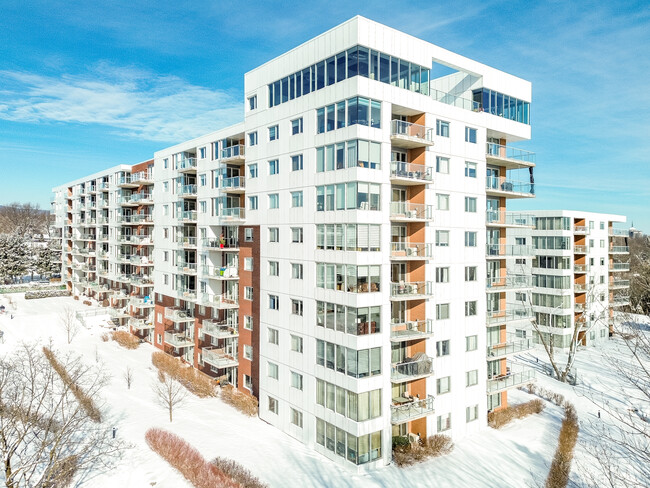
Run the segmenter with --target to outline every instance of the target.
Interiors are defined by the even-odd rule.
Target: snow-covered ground
[[[176,410],[171,425],[165,410],[154,401],[151,386],[158,379],[150,360],[154,347],[145,343],[136,350],[125,350],[112,341],[102,342],[106,317],[91,318],[69,346],[57,316],[65,305],[78,309],[88,309],[70,298],[55,298],[26,301],[19,294],[11,296],[17,305],[12,320],[9,314],[0,315],[0,328],[4,333],[4,343],[0,344],[0,354],[9,353],[19,342],[27,340],[44,344],[51,340],[59,352],[75,351],[90,365],[97,357],[112,380],[103,393],[107,432],[116,426],[118,435],[135,446],[128,452],[117,469],[87,483],[94,488],[112,487],[137,488],[152,486],[159,488],[190,487],[183,477],[147,447],[143,435],[150,427],[160,427],[175,432],[194,446],[208,459],[221,456],[236,460],[272,487],[395,487],[399,486],[480,487],[522,487],[545,479],[556,445],[562,413],[561,409],[549,404],[543,413],[513,423],[498,431],[487,428],[477,435],[458,441],[450,455],[405,469],[390,466],[360,475],[344,469],[256,418],[247,418],[217,398],[201,399],[189,395],[185,404]],[[603,368],[597,351],[580,352],[577,363],[582,382],[607,389],[616,382]],[[549,378],[543,377],[538,380],[541,385],[560,392],[576,404],[581,418],[595,415],[597,408],[568,385],[562,385]],[[128,390],[123,375],[127,365],[134,370],[133,386]],[[531,396],[519,391],[512,391],[511,402],[527,401]],[[527,358],[537,364],[533,355],[539,355],[541,365],[544,352],[540,349]],[[7,295],[0,297],[0,304],[7,306]]]

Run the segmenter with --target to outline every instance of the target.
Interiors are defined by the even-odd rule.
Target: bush
[[[127,349],[137,349],[140,344],[140,339],[134,335],[129,332],[125,331],[115,331],[111,332],[111,336],[112,340],[116,341],[119,345]]]
[[[44,298],[57,297],[70,296],[70,292],[66,290],[54,289],[49,290],[31,291],[25,292],[24,299],[39,299]],[[78,300],[78,296],[74,298]]]
[[[410,444],[410,442],[407,436],[393,436],[392,439],[392,447],[394,448],[398,446],[405,446]]]
[[[145,439],[150,448],[158,454],[185,477],[188,481],[198,488],[239,488],[240,484],[232,479],[216,466],[207,462],[195,448],[181,438],[172,433],[159,429],[154,428],[147,431],[145,435]]]
[[[66,369],[57,359],[52,350],[44,346],[43,349],[43,353],[52,367],[61,378],[66,387],[73,393],[80,405],[86,413],[93,421],[98,423],[101,422],[101,413],[92,400],[73,380]]]
[[[525,403],[508,407],[500,410],[488,413],[488,425],[496,429],[499,429],[516,419],[520,419],[530,415],[540,413],[544,410],[545,406],[542,400],[536,399]]]
[[[442,434],[437,434],[417,442],[397,445],[393,449],[393,461],[400,467],[406,467],[426,460],[435,457],[448,454],[453,451],[454,444],[450,437]],[[393,437],[394,441],[399,438]]]
[[[563,488],[568,485],[572,459],[579,432],[579,427],[577,414],[574,406],[568,402],[564,403],[565,416],[560,431],[557,448],[545,484],[546,488]]]
[[[197,396],[202,398],[209,397],[213,397],[217,395],[216,384],[214,380],[206,375],[189,366],[184,364],[179,360],[163,352],[157,351],[152,354],[152,364],[160,371],[170,376],[179,382],[189,391]]]
[[[235,481],[239,483],[242,488],[268,488],[267,484],[263,483],[246,468],[233,460],[217,457],[210,462],[212,464]]]
[[[258,412],[258,400],[253,396],[238,391],[231,385],[226,385],[221,392],[221,396],[224,402],[248,416],[255,416]]]

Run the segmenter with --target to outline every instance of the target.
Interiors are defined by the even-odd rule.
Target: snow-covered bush
[[[242,488],[268,488],[267,484],[263,483],[246,468],[240,464],[233,460],[225,458],[217,457],[211,461],[211,464],[215,466],[227,475],[240,484]]]
[[[454,447],[453,442],[450,437],[442,434],[437,434],[406,445],[394,445],[393,450],[393,461],[400,467],[405,467],[427,460],[427,459],[444,455],[451,453]]]
[[[47,290],[31,291],[25,292],[24,299],[39,299],[44,298],[59,297],[70,296],[70,292],[66,290],[56,289],[50,289],[52,290]]]
[[[170,376],[179,382],[189,391],[195,395],[202,398],[207,397],[212,397],[217,395],[216,384],[214,380],[206,375],[189,366],[184,364],[179,360],[163,352],[157,351],[152,354],[152,364],[159,370]]]
[[[221,391],[221,397],[224,402],[248,416],[255,416],[258,412],[258,400],[254,396],[245,394],[236,390],[232,385],[226,385]]]
[[[520,419],[530,415],[540,413],[544,410],[545,406],[542,400],[536,399],[525,403],[516,405],[509,406],[500,410],[488,413],[488,425],[496,429],[499,429],[516,419]]]
[[[111,333],[111,338],[115,341],[121,346],[127,349],[137,349],[140,344],[140,339],[134,335],[129,332],[125,331],[115,331]]]

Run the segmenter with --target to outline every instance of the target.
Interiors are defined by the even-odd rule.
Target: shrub
[[[240,484],[242,488],[268,488],[267,484],[263,483],[246,468],[233,460],[217,457],[211,461],[211,464],[215,466],[224,473]]]
[[[52,289],[51,290],[29,291],[25,293],[24,297],[26,300],[31,299],[39,299],[44,298],[57,297],[70,296],[70,292],[66,290]],[[75,298],[78,299],[78,297]]]
[[[410,444],[410,442],[407,436],[393,436],[392,439],[392,447],[394,448],[398,446],[405,446]]]
[[[216,384],[214,380],[206,375],[189,366],[184,364],[179,360],[161,351],[152,353],[152,364],[160,371],[170,376],[179,382],[189,391],[200,398],[217,396]]]
[[[500,410],[488,413],[488,425],[496,429],[499,429],[516,419],[520,419],[535,413],[541,413],[545,407],[543,401],[539,399],[535,399],[528,402],[521,404],[507,407]]]
[[[564,403],[565,416],[560,431],[557,448],[545,484],[546,488],[563,488],[567,486],[573,457],[573,453],[577,440],[579,432],[579,425],[576,411],[574,406],[568,402]]]
[[[150,448],[158,454],[197,488],[239,488],[240,484],[232,479],[216,466],[207,462],[195,448],[181,438],[172,433],[155,428],[147,431],[145,435],[145,439]]]
[[[125,331],[115,331],[111,332],[111,336],[112,340],[116,341],[119,345],[127,349],[137,349],[140,344],[139,338],[129,332]]]
[[[226,385],[221,392],[221,396],[224,402],[248,416],[255,416],[258,412],[258,400],[254,396],[245,394],[236,390],[232,385]]]
[[[406,467],[426,460],[430,458],[448,454],[453,450],[454,444],[450,437],[442,434],[437,434],[415,443],[408,442],[405,446],[402,440],[396,442],[401,443],[393,447],[393,461],[400,467]],[[392,439],[399,439],[402,436]]]
[[[109,334],[107,333],[103,333],[100,337],[103,342],[107,342],[109,339]]]
[[[66,387],[73,393],[80,405],[86,413],[93,421],[98,423],[101,422],[101,413],[92,400],[74,381],[70,376],[68,372],[62,364],[58,360],[52,350],[44,346],[43,348],[43,352],[51,366],[61,378]]]
[[[450,437],[442,434],[436,434],[438,435],[429,436],[421,442],[423,449],[428,453],[428,457],[437,457],[451,453],[453,450],[454,444]]]

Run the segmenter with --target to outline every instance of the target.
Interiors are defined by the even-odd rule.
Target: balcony
[[[153,287],[153,281],[150,277],[146,275],[132,274],[130,277],[129,282],[133,285],[139,287]]]
[[[211,279],[220,280],[239,280],[238,272],[238,268],[235,266],[222,267],[214,266],[203,266],[202,271],[203,275]]]
[[[224,238],[222,243],[221,238],[206,238],[201,241],[202,247],[210,250],[229,251],[234,252],[239,251],[239,245],[237,237],[231,237],[229,238]]]
[[[391,142],[394,147],[399,147],[408,149],[413,148],[433,146],[434,144],[433,137],[434,129],[420,125],[398,120],[391,120]]]
[[[180,160],[176,162],[176,170],[182,173],[185,172],[196,172],[197,166],[197,162],[196,158],[186,158]]]
[[[611,236],[629,236],[629,230],[625,229],[610,227],[608,230],[608,235]]]
[[[491,227],[534,227],[535,223],[535,218],[533,215],[520,213],[508,212],[504,210],[486,210],[486,224]]]
[[[237,325],[235,321],[227,321],[219,322],[212,320],[203,320],[202,329],[203,333],[217,339],[234,338],[239,336]]]
[[[391,365],[391,381],[394,383],[401,383],[415,380],[433,375],[433,360],[423,353],[418,353],[412,358],[407,358],[399,363],[395,363]]]
[[[588,250],[588,246],[584,245],[576,245],[578,244],[574,245],[574,254],[587,254]]]
[[[430,205],[421,204],[406,202],[394,202],[396,201],[390,203],[390,219],[393,221],[403,221],[407,222],[412,221],[421,221],[425,222],[431,220],[433,215],[433,207]]]
[[[176,264],[176,267],[179,272],[179,273],[192,275],[196,275],[197,271],[197,263],[181,263],[183,262]]]
[[[192,312],[185,310],[175,308],[171,308],[167,307],[164,312],[164,318],[173,322],[176,323],[194,322],[194,318]]]
[[[196,237],[186,236],[179,236],[177,239],[177,243],[179,247],[186,248],[196,248],[197,246],[197,239]]]
[[[245,177],[241,176],[234,176],[236,177],[222,178],[220,181],[220,188],[223,192],[230,193],[243,193],[245,190]]]
[[[578,293],[582,293],[587,291],[587,284],[585,283],[574,283],[574,291]]]
[[[195,184],[188,184],[186,185],[178,185],[177,190],[177,194],[182,197],[196,197],[197,195],[197,185]]]
[[[195,210],[190,210],[188,211],[184,211],[180,212],[178,217],[179,221],[183,222],[187,222],[189,223],[194,222],[194,224],[197,220],[197,211]]]
[[[574,272],[578,274],[582,274],[588,272],[589,270],[589,265],[587,264],[575,264],[574,267]]]
[[[132,182],[131,177],[131,175],[126,175],[120,177],[116,179],[116,183],[118,187],[125,188],[131,188],[136,187],[139,185],[136,183]]]
[[[487,384],[487,393],[492,394],[509,389],[521,386],[529,383],[535,381],[535,370],[526,368],[522,366],[509,363],[506,374],[502,375],[496,375],[488,379]]]
[[[532,287],[532,276],[530,275],[509,274],[505,276],[489,277],[486,280],[486,288],[488,293],[493,292],[500,292],[530,288]]]
[[[610,246],[609,250],[609,254],[629,254],[629,247],[627,246]]]
[[[513,354],[517,354],[531,349],[534,347],[531,338],[518,338],[513,334],[508,334],[507,342],[487,346],[487,356],[488,360],[498,359],[506,357]]]
[[[533,256],[533,248],[529,245],[522,245],[514,244],[516,245],[504,244],[486,244],[486,255],[487,259],[499,259],[508,257],[512,257]]]
[[[196,290],[197,289],[190,288],[185,286],[177,289],[177,293],[178,297],[184,300],[189,301],[195,301],[197,297]]]
[[[616,289],[629,288],[630,284],[630,280],[624,280],[616,279],[612,281],[611,280],[609,285],[611,289]]]
[[[202,354],[203,362],[208,364],[213,367],[219,369],[229,368],[238,366],[238,361],[235,354],[229,354],[222,348],[202,348]]]
[[[580,313],[584,312],[586,308],[586,304],[585,303],[575,302],[574,305],[574,312],[576,313]]]
[[[391,283],[391,301],[414,300],[426,299],[432,296],[433,283],[428,281],[420,282],[409,282],[401,281],[398,283]]]
[[[610,268],[610,271],[617,272],[625,272],[630,270],[630,264],[628,263],[613,263]]]
[[[391,324],[391,333],[390,338],[391,342],[399,342],[425,339],[433,336],[433,320],[429,319],[420,319],[422,320],[404,321],[393,321]]]
[[[140,171],[142,172],[133,173],[131,176],[131,182],[140,185],[153,183],[153,174],[146,171]]]
[[[153,198],[152,194],[144,192],[139,193],[133,193],[129,198],[129,203],[134,205],[153,204]]]
[[[391,242],[391,250],[390,257],[391,259],[400,261],[405,260],[422,260],[431,259],[433,252],[432,253],[433,248],[431,244],[405,242]]]
[[[529,182],[525,182],[513,180],[504,177],[490,176],[486,178],[486,194],[492,196],[498,196],[508,198],[531,198],[535,196],[534,191],[534,185]]]
[[[225,208],[220,208],[218,217],[220,222],[224,223],[233,222],[243,222],[245,219],[245,208],[241,207],[229,207]]]
[[[224,148],[220,151],[220,155],[219,160],[223,163],[237,164],[241,164],[245,162],[245,146],[241,144],[236,145]]]
[[[612,301],[610,301],[610,306],[612,307],[616,307],[629,306],[630,304],[630,297],[627,295],[616,295]]]
[[[185,332],[176,332],[166,331],[164,335],[164,342],[169,345],[175,348],[185,348],[194,346],[194,340]]]
[[[532,313],[529,309],[514,305],[512,306],[506,303],[506,310],[487,311],[486,316],[486,325],[491,326],[515,322],[523,320],[530,320],[532,317]]]
[[[535,166],[536,154],[532,152],[509,146],[488,142],[486,145],[486,158],[489,164],[490,163],[496,164],[507,169],[514,169],[526,167],[531,167]]]
[[[574,228],[573,233],[576,234],[580,235],[584,235],[588,234],[588,228],[587,226],[583,226],[575,225]]]
[[[235,309],[239,307],[238,296],[231,294],[212,295],[205,293],[202,296],[200,303],[203,305],[211,307],[218,309]]]
[[[412,421],[435,413],[434,404],[434,397],[431,395],[427,395],[427,397],[422,399],[399,397],[393,399],[393,405],[391,405],[391,423],[395,425],[410,421]]]
[[[151,321],[139,318],[130,318],[128,323],[133,329],[138,330],[143,330],[154,329],[155,327],[153,323]]]
[[[431,183],[433,180],[433,168],[425,165],[395,161],[391,161],[391,181],[404,185],[417,185]]]
[[[130,300],[129,305],[135,308],[140,309],[149,309],[155,306],[154,301],[147,297],[132,297]]]

